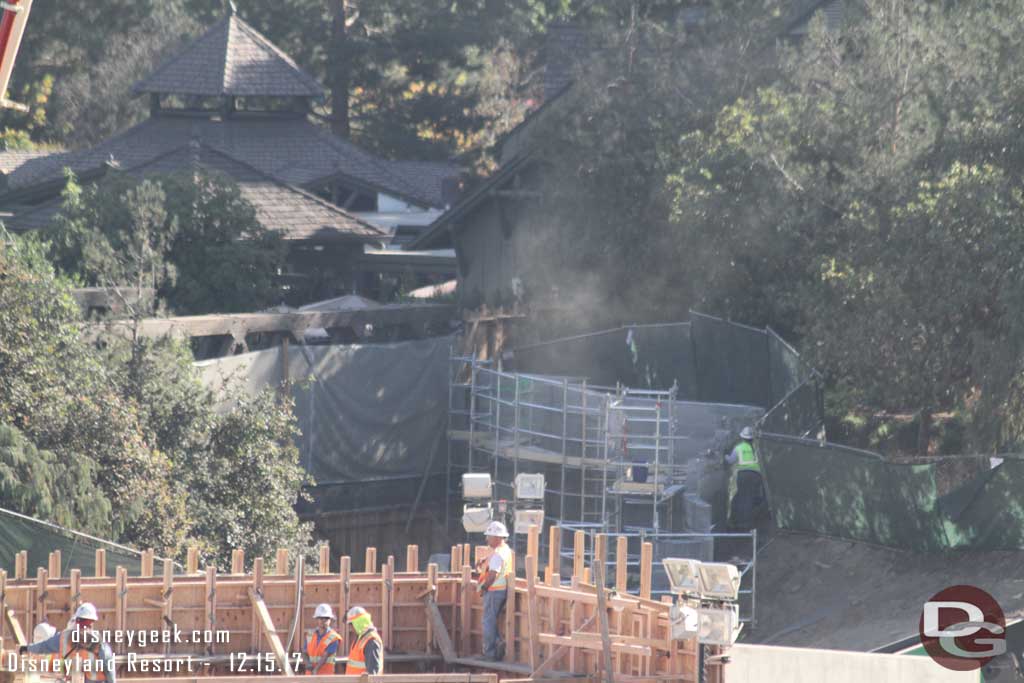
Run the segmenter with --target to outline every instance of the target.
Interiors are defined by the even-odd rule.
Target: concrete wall
[[[756,645],[737,645],[729,650],[730,661],[725,667],[725,683],[819,683],[823,681],[834,683],[975,683],[981,680],[980,672],[956,672],[945,669],[927,657],[865,653]]]

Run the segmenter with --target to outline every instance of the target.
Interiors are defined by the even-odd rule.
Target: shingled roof
[[[324,95],[324,90],[316,80],[306,73],[288,56],[233,12],[209,29],[205,34],[160,66],[149,76],[133,86],[134,93],[153,93],[207,96],[250,96],[319,97]]]
[[[197,148],[191,145],[185,145],[124,171],[133,175],[148,176],[175,172],[194,167],[197,162],[199,167],[228,176],[239,185],[241,195],[254,206],[259,221],[266,229],[278,232],[287,241],[316,241],[320,242],[357,241],[376,243],[386,241],[387,235],[380,229],[301,189],[276,180],[255,168],[220,152],[200,144]],[[19,212],[5,223],[16,233],[41,228],[49,224],[60,209],[62,200],[58,197],[25,211]]]
[[[26,160],[4,176],[8,197],[38,186],[62,182],[63,170],[66,166],[80,174],[99,168],[112,159],[125,168],[136,167],[197,138],[203,145],[251,166],[281,182],[307,187],[319,181],[340,176],[371,189],[389,194],[418,205],[440,208],[445,205],[438,176],[458,176],[458,168],[446,163],[392,162],[377,157],[305,118],[249,118],[234,116],[223,119],[159,116],[143,122],[89,149],[55,154]]]

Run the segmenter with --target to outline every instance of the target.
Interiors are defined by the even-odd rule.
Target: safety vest
[[[507,590],[507,577],[514,575],[513,558],[511,548],[504,542],[492,550],[502,559],[503,565],[495,580],[487,590],[491,591]]]
[[[101,643],[83,642],[74,642],[72,636],[73,630],[69,629],[61,632],[59,654],[63,662],[63,671],[69,678],[72,673],[78,671],[83,672],[85,680],[100,683],[107,681],[105,668],[106,662],[99,655],[103,652]],[[84,634],[79,639],[84,639]]]
[[[760,472],[761,470],[758,459],[750,442],[743,441],[734,448],[737,452],[738,458],[734,468],[736,471],[745,470],[750,470]]]
[[[361,675],[366,672],[365,647],[370,640],[375,640],[381,645],[380,650],[380,661],[381,673],[383,672],[384,660],[384,650],[382,640],[375,627],[371,627],[359,637],[350,650],[346,667],[345,675]]]
[[[335,673],[335,654],[328,654],[327,649],[331,644],[341,640],[341,636],[333,629],[329,628],[322,636],[316,630],[310,631],[307,635],[305,652],[307,660],[306,671],[307,675],[322,675]]]

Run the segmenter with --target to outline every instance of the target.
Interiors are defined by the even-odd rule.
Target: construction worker
[[[336,655],[342,636],[330,626],[335,617],[330,605],[323,603],[317,606],[314,613],[314,617],[317,622],[317,627],[307,633],[304,654],[305,671],[309,675],[334,675],[335,669]]]
[[[62,677],[61,673],[60,657],[56,654],[51,654],[47,656],[40,678],[44,680],[55,680]],[[33,644],[40,643],[47,640],[57,633],[56,628],[45,621],[36,625],[33,631]]]
[[[80,671],[84,674],[85,681],[95,683],[116,683],[116,674],[112,649],[99,639],[99,633],[93,627],[98,618],[97,610],[92,603],[83,603],[73,615],[74,625],[61,632],[56,632],[46,640],[19,648],[21,653],[42,654],[57,654],[63,661],[62,666],[65,673]]]
[[[754,513],[763,501],[763,484],[760,464],[753,444],[754,432],[753,427],[747,426],[740,431],[740,441],[726,457],[726,462],[731,468],[728,486],[729,514],[730,527],[746,531],[754,527]]]
[[[372,618],[366,609],[360,606],[351,607],[347,615],[347,621],[352,627],[356,634],[357,638],[349,652],[345,675],[360,675],[364,673],[371,675],[378,675],[383,673],[384,658],[384,649],[382,639],[372,622]]]
[[[508,583],[510,579],[514,580],[515,569],[511,550],[505,541],[509,535],[505,525],[497,521],[492,521],[484,532],[487,544],[493,551],[489,558],[482,559],[477,568],[481,573],[479,590],[484,600],[483,627],[484,647],[484,658],[494,661],[503,659],[505,644],[501,639],[498,627],[499,617],[506,604]]]

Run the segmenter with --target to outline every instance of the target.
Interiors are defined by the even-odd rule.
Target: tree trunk
[[[919,419],[917,443],[917,454],[923,456],[928,454],[929,450],[932,419],[932,411],[928,408],[922,408],[919,413]]]
[[[349,113],[350,68],[347,47],[347,0],[331,0],[332,25],[328,64],[328,81],[331,92],[331,128],[334,133],[345,138],[350,136]]]

